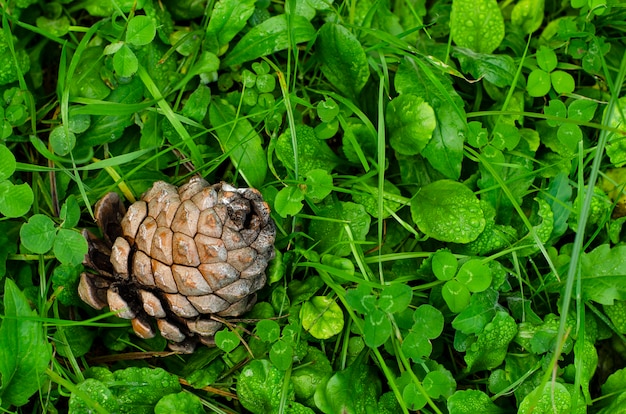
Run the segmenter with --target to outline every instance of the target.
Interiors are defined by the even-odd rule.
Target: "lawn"
[[[0,412],[344,414],[438,413],[626,413],[626,93],[626,6],[620,0],[180,0],[0,0],[2,15],[0,34],[0,379]],[[211,242],[245,253],[224,255],[220,266],[232,266],[214,278],[220,288],[180,276],[172,262],[159,264],[175,275],[180,301],[198,294],[187,285],[217,295],[228,277],[246,288],[232,301],[243,300],[240,311],[201,311],[196,304],[185,317],[172,308],[144,322],[156,335],[136,336],[138,320],[126,310],[149,313],[139,263],[140,241],[111,266],[108,237],[98,199],[113,191],[127,208],[143,196],[151,210],[149,190],[159,180],[179,187],[200,177],[221,189],[215,200],[187,209],[225,211],[223,230]],[[94,309],[81,299],[85,280],[108,280],[102,309]],[[164,222],[156,217],[160,231],[179,238],[188,216]],[[216,330],[202,336],[188,326],[204,317]],[[172,324],[192,347],[184,349],[162,324]],[[147,293],[162,303],[168,296],[159,284]],[[94,266],[94,245],[105,252],[104,265]],[[245,279],[245,260],[257,265],[255,278]],[[94,272],[116,268],[111,279],[98,279]],[[115,204],[106,217],[122,218],[122,207]],[[106,242],[85,239],[85,229]],[[190,268],[208,280],[203,265]],[[247,226],[258,229],[251,241]]]

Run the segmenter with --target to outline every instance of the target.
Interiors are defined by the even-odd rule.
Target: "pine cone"
[[[157,182],[141,198],[126,210],[117,193],[109,193],[96,204],[95,211],[96,221],[103,234],[103,241],[86,230],[82,231],[90,247],[83,264],[97,273],[82,273],[78,291],[82,300],[94,308],[101,309],[107,305],[122,318],[130,319],[135,333],[143,339],[155,336],[154,324],[168,341],[171,349],[183,352],[192,352],[198,340],[209,346],[214,345],[214,335],[223,325],[210,316],[237,317],[249,310],[256,301],[256,292],[266,284],[265,270],[269,261],[274,257],[275,226],[270,216],[270,210],[258,190],[247,188],[237,189],[226,183],[211,185],[201,178],[192,178],[189,182],[179,188],[161,181]]]

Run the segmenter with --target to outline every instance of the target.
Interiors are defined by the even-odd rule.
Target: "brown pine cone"
[[[131,319],[134,332],[143,339],[155,336],[154,324],[168,341],[171,349],[184,352],[192,352],[198,340],[207,345],[213,345],[215,334],[223,325],[210,316],[237,317],[249,310],[256,301],[256,292],[266,284],[265,268],[274,255],[275,227],[268,207],[257,190],[248,188],[235,188],[225,183],[210,185],[198,176],[179,188],[161,181],[157,182],[141,198],[126,210],[117,193],[109,193],[96,204],[95,211],[96,221],[103,234],[103,241],[84,229],[90,249],[83,264],[98,273],[85,272],[80,276],[79,293],[82,300],[94,308],[101,309],[107,305],[122,318]]]

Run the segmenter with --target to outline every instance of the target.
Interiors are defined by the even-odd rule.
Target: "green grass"
[[[626,281],[625,247],[626,164],[624,83],[626,79],[625,9],[618,1],[472,0],[400,1],[222,0],[204,2],[144,1],[43,2],[20,0],[2,2],[0,138],[0,411],[13,412],[409,413],[618,413],[626,408]],[[135,336],[128,322],[105,310],[96,312],[78,298],[77,287],[87,246],[79,230],[94,229],[93,206],[108,191],[120,192],[128,206],[158,179],[181,185],[193,175],[259,189],[270,206],[277,229],[276,254],[255,307],[242,319],[226,320],[213,348],[199,347],[190,355],[170,353],[164,338],[143,340]]]

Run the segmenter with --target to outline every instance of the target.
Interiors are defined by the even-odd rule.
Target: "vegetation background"
[[[626,4],[621,0],[185,0],[0,0],[2,16],[0,35],[0,310],[0,407],[3,412],[256,413],[626,413],[626,250],[623,225],[626,220],[626,98],[622,90],[626,73]],[[82,304],[75,291],[87,247],[79,229],[95,227],[91,207],[106,192],[117,191],[130,203],[158,179],[180,184],[197,172],[211,182],[225,181],[259,189],[271,206],[278,229],[276,257],[268,270],[268,283],[251,313],[218,333],[215,348],[201,347],[192,355],[168,354],[164,338],[143,340],[133,336],[129,322]]]

